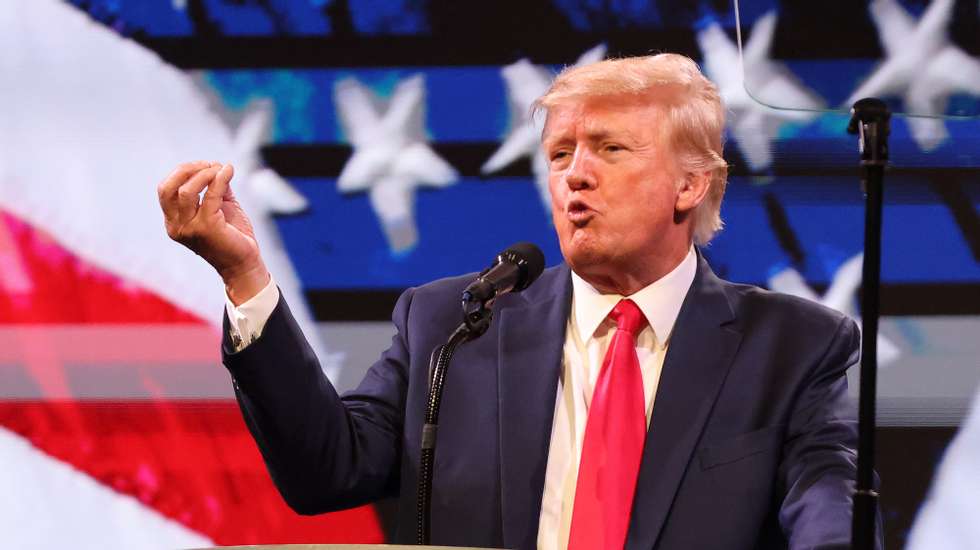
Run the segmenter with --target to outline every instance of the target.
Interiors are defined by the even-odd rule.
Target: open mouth
[[[578,227],[581,227],[585,225],[591,220],[595,213],[595,211],[584,202],[579,200],[573,200],[568,205],[566,211],[567,217],[572,224]]]

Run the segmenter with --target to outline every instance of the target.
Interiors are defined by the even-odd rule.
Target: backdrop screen
[[[391,337],[389,314],[400,291],[433,279],[482,270],[500,250],[519,240],[537,243],[551,266],[562,261],[553,232],[544,163],[536,144],[542,120],[530,116],[530,106],[561,68],[604,58],[667,51],[690,55],[719,86],[728,108],[726,157],[731,171],[722,211],[725,229],[702,251],[719,276],[806,297],[859,318],[864,206],[858,179],[857,140],[846,133],[846,109],[857,96],[880,95],[896,110],[932,116],[893,118],[884,204],[879,386],[880,422],[889,426],[957,425],[980,380],[980,170],[980,71],[977,0],[785,1],[742,2],[739,14],[727,0],[502,0],[490,2],[447,0],[11,0],[0,12],[0,304],[0,448],[11,486],[24,487],[22,504],[0,508],[1,523],[16,547],[37,541],[29,504],[67,503],[55,515],[71,525],[71,539],[42,541],[53,548],[91,540],[91,547],[179,547],[279,542],[381,542],[384,525],[372,507],[318,518],[297,518],[278,499],[238,411],[217,351],[224,296],[219,278],[201,259],[166,238],[155,186],[181,162],[204,158],[235,164],[234,191],[253,220],[264,257],[329,375],[342,390],[354,386]],[[116,514],[79,514],[79,501],[93,510],[113,509]],[[74,499],[43,497],[69,491]]]

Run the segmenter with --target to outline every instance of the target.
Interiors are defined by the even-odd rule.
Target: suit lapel
[[[525,302],[502,308],[499,313],[499,337],[498,372],[502,525],[504,546],[508,548],[529,548],[535,545],[555,403],[571,294],[570,274],[566,266],[548,271],[536,285],[524,293]]]
[[[741,334],[725,325],[735,317],[722,287],[722,283],[711,271],[699,253],[699,264],[697,274],[676,321],[662,371],[643,454],[626,546],[627,550],[652,549],[659,536],[677,491],[741,340]]]

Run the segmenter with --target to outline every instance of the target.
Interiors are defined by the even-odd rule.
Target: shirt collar
[[[629,297],[636,303],[650,324],[656,339],[656,345],[662,348],[666,346],[683,302],[696,274],[697,259],[693,245],[683,260],[669,273]],[[574,325],[582,342],[587,342],[593,335],[615,306],[624,296],[616,294],[603,294],[572,271]]]

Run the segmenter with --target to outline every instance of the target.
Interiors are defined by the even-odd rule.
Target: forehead
[[[542,136],[543,143],[559,140],[602,137],[608,135],[647,140],[660,137],[664,119],[662,106],[656,101],[649,98],[630,96],[602,96],[579,99],[570,99],[548,109]]]

